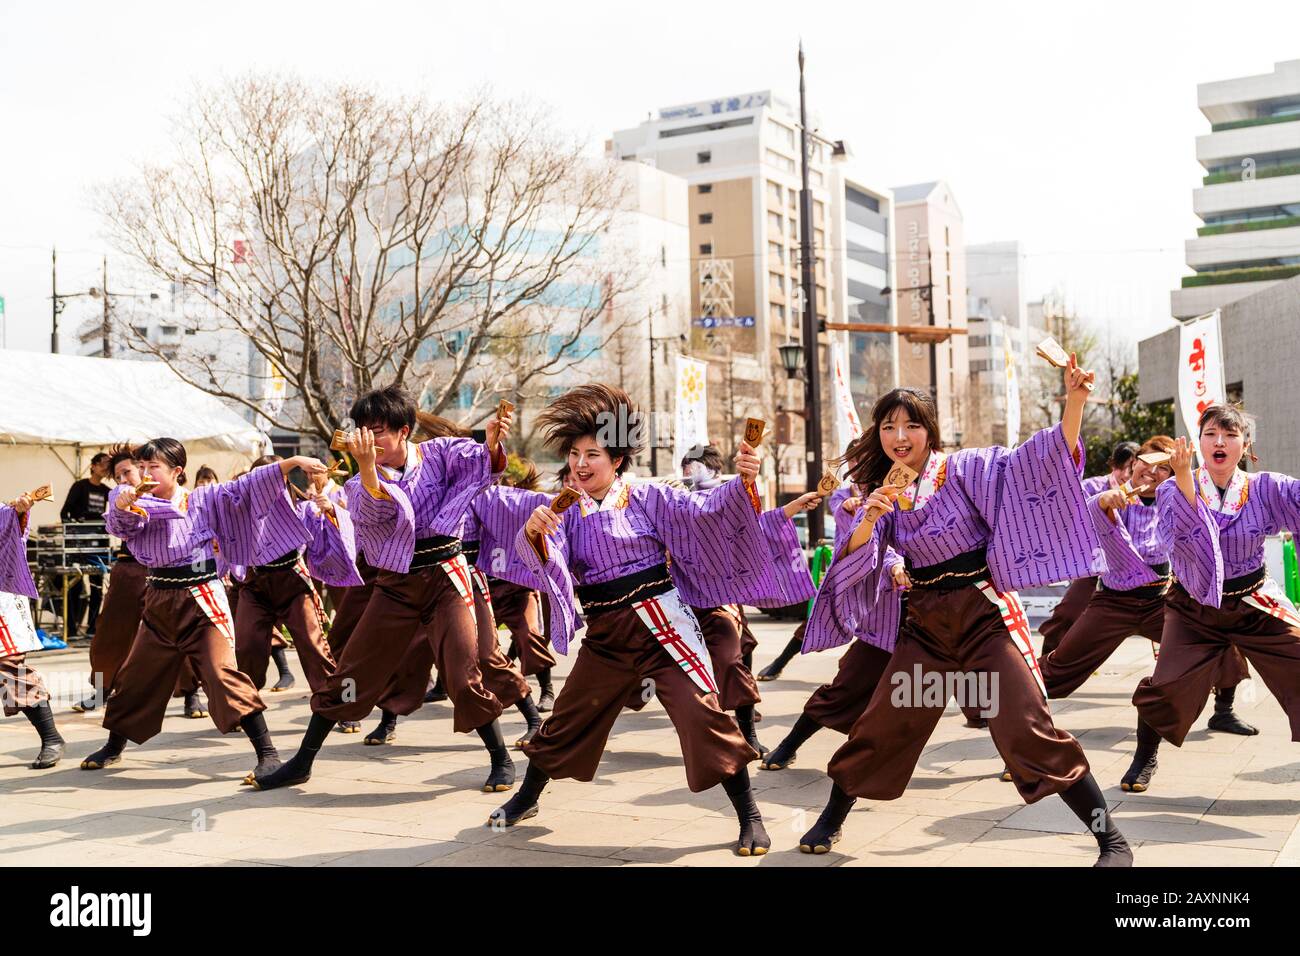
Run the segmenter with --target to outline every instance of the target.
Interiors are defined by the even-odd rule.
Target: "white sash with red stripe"
[[[1243,598],[1247,604],[1269,615],[1282,620],[1294,627],[1300,628],[1300,616],[1280,587],[1271,577],[1266,577],[1260,588]]]
[[[492,607],[489,583],[485,573],[475,566],[468,566],[474,583],[476,587],[490,610]]]
[[[675,589],[658,596],[635,603],[632,607],[656,639],[701,690],[707,693],[717,693],[717,688],[708,651],[697,618]]]
[[[235,638],[233,630],[233,621],[225,589],[219,578],[199,585],[192,586],[187,589],[204,613],[227,641],[232,651],[235,646]]]
[[[306,566],[304,558],[300,555],[294,566],[294,571],[306,585],[321,629],[325,629],[328,624],[328,617],[314,582]]]
[[[42,650],[42,645],[37,634],[30,610],[29,600],[24,596],[0,591],[0,658]]]
[[[1047,694],[1039,666],[1030,639],[1030,629],[1027,616],[1016,592],[1012,591],[999,593],[988,580],[977,581],[975,585],[998,610],[1014,644],[1024,659],[1046,700]]]
[[[452,558],[438,563],[441,568],[446,572],[466,606],[470,608],[474,606],[472,575],[463,554],[458,554]]]

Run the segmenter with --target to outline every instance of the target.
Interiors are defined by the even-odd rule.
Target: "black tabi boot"
[[[1133,852],[1111,817],[1106,800],[1092,774],[1088,774],[1060,794],[1062,799],[1097,840],[1100,853],[1094,867],[1131,867],[1133,863]]]
[[[511,799],[491,813],[486,826],[497,829],[513,826],[523,820],[536,816],[539,811],[538,801],[550,778],[530,762],[523,781],[519,789]]]
[[[279,674],[278,681],[270,688],[270,692],[281,692],[292,688],[296,684],[296,680],[288,665],[285,646],[272,647],[271,657],[276,665]]]
[[[856,799],[843,791],[837,784],[833,784],[828,803],[811,829],[800,838],[799,848],[802,853],[827,854],[833,845],[841,839],[843,824]]]
[[[1208,729],[1239,735],[1251,736],[1259,733],[1258,729],[1242,720],[1234,711],[1235,687],[1217,688],[1214,695],[1215,699],[1214,713],[1208,721]]]
[[[41,740],[41,748],[36,758],[30,765],[30,769],[47,769],[57,765],[63,754],[65,742],[56,729],[54,717],[49,701],[46,700],[35,706],[25,708],[21,710],[37,731]]]
[[[335,722],[317,714],[313,713],[299,749],[292,758],[265,776],[255,775],[252,785],[259,790],[267,790],[304,783],[310,779],[314,760]]]
[[[774,680],[779,678],[785,667],[799,652],[802,647],[802,639],[791,639],[775,659],[755,676],[756,680],[761,682]]]
[[[208,705],[200,692],[196,690],[185,695],[184,702],[184,714],[187,719],[201,719],[209,716]]]
[[[336,728],[338,733],[347,734],[355,734],[361,732],[360,721],[339,721]]]
[[[266,777],[281,767],[281,762],[266,724],[263,713],[259,711],[247,715],[240,720],[240,725],[255,749],[257,760],[255,769],[245,777],[241,785],[252,785],[257,777]]]
[[[432,703],[441,702],[447,700],[447,695],[443,687],[440,674],[436,679],[432,686],[428,689],[424,698],[424,703]]]
[[[537,677],[539,689],[539,696],[537,708],[540,713],[550,712],[554,706],[555,696],[552,684],[551,667],[538,672]]]
[[[759,742],[754,725],[754,704],[738,706],[735,711],[735,718],[743,736],[752,748],[759,754],[760,760],[766,757],[769,751]]]
[[[761,769],[777,771],[793,765],[799,747],[823,727],[805,714],[801,714],[793,728],[775,749],[766,754],[760,763]]]
[[[1145,792],[1158,767],[1157,755],[1160,742],[1160,735],[1139,717],[1137,729],[1137,747],[1131,764],[1121,780],[1121,790],[1128,792]]]
[[[397,715],[381,708],[381,715],[380,722],[373,731],[364,738],[364,744],[369,745],[387,745],[395,742],[396,738],[395,732],[398,719]]]
[[[740,827],[736,850],[737,854],[743,857],[765,855],[771,847],[771,841],[765,829],[761,815],[754,796],[747,766],[721,783],[736,812]]]
[[[515,748],[521,748],[532,739],[541,726],[542,720],[538,708],[533,699],[531,693],[517,702],[516,707],[526,720],[527,726],[525,733],[515,741]]]
[[[80,765],[82,770],[99,770],[119,762],[123,751],[128,741],[125,736],[111,731],[107,743],[101,748],[84,759]]]
[[[499,721],[494,720],[476,730],[490,754],[491,768],[489,776],[481,788],[483,792],[505,792],[513,788],[515,777],[515,768],[504,740]]]

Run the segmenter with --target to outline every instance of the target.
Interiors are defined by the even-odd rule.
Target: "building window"
[[[712,192],[713,184],[709,183],[702,183],[697,186],[697,190],[699,194],[708,194]]]
[[[796,218],[790,217],[788,222],[789,226],[789,236],[792,238],[798,238],[798,223]]]
[[[782,155],[770,149],[765,151],[765,162],[773,167],[792,174],[795,170],[795,163],[793,159]]]
[[[705,164],[710,163],[712,158],[710,150],[706,150],[697,152],[697,164]]]
[[[700,213],[698,218],[699,224],[713,224],[713,215],[710,211],[709,213]]]
[[[768,228],[778,236],[783,232],[783,218],[780,214],[773,212],[768,212]]]
[[[779,207],[782,199],[782,188],[778,183],[767,181],[768,193],[770,202]]]
[[[778,242],[773,242],[769,241],[768,246],[769,254],[777,259],[777,261],[784,263],[784,246]]]
[[[699,245],[699,251],[701,255],[706,256],[712,255],[713,251],[713,247],[711,243],[704,243]]]
[[[769,314],[771,323],[785,323],[786,311],[785,306],[775,303],[770,303]]]
[[[784,293],[785,289],[785,283],[784,276],[778,273],[769,273],[770,287],[773,289]]]

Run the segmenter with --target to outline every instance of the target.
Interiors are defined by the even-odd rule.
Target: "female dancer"
[[[1071,581],[1061,600],[1048,618],[1038,628],[1043,640],[1040,658],[1044,658],[1054,650],[1069,629],[1083,612],[1096,588],[1097,577],[1092,575]],[[1130,479],[1139,448],[1136,442],[1124,441],[1116,445],[1107,462],[1109,473],[1083,479],[1082,484],[1085,496],[1090,498],[1108,489],[1117,489]]]
[[[1172,453],[1173,480],[1158,490],[1159,533],[1169,546],[1175,581],[1168,596],[1159,658],[1152,676],[1141,681],[1132,699],[1138,710],[1137,750],[1127,775],[1131,790],[1148,785],[1155,770],[1160,737],[1180,747],[1221,674],[1232,672],[1234,647],[1251,663],[1289,717],[1293,742],[1300,739],[1300,616],[1268,573],[1264,561],[1264,539],[1283,530],[1300,531],[1300,480],[1273,472],[1246,473],[1238,468],[1254,439],[1254,421],[1238,408],[1218,405],[1207,408],[1198,420],[1201,467],[1192,469],[1192,443],[1181,437]]]
[[[26,545],[32,499],[26,494],[7,504],[0,503],[0,702],[7,717],[22,712],[40,735],[41,748],[36,758],[29,766],[33,769],[47,769],[56,765],[62,757],[65,742],[56,728],[48,691],[40,674],[24,662],[26,653],[42,649],[32,618],[29,600],[38,599],[38,593],[27,562]]]
[[[138,495],[133,487],[124,484],[113,489],[105,519],[109,532],[127,541],[136,559],[148,568],[141,621],[128,656],[116,675],[103,722],[110,735],[105,745],[82,762],[82,769],[97,770],[118,763],[128,740],[141,744],[159,732],[166,704],[184,661],[191,660],[209,695],[212,720],[223,734],[242,727],[256,749],[258,770],[280,765],[261,711],[266,709],[250,679],[237,669],[229,608],[217,570],[216,551],[230,565],[250,565],[268,562],[275,544],[264,533],[270,528],[296,527],[306,536],[293,509],[284,478],[296,466],[313,475],[325,472],[323,463],[301,456],[253,470],[239,480],[184,492],[186,448],[171,437],[147,441],[135,453],[145,474],[158,483],[154,492]]]
[[[713,606],[772,595],[776,588],[770,548],[759,522],[760,508],[753,485],[760,464],[757,454],[743,442],[735,459],[739,476],[708,495],[690,494],[656,482],[625,484],[622,476],[641,447],[640,417],[621,388],[590,384],[572,390],[549,405],[539,418],[549,446],[566,456],[581,493],[578,501],[560,515],[525,493],[513,498],[514,509],[495,507],[484,522],[497,540],[506,540],[514,526],[516,553],[550,596],[552,645],[564,654],[578,626],[579,602],[588,627],[574,666],[539,733],[523,748],[531,761],[518,794],[492,814],[489,825],[509,826],[537,814],[539,796],[552,777],[592,780],[610,732],[630,693],[652,687],[679,734],[689,789],[698,793],[721,783],[737,813],[740,829],[736,850],[741,855],[765,854],[770,845],[750,784],[747,764],[758,756],[718,702],[717,686],[697,620],[674,587],[667,565],[670,551],[675,573],[689,575],[702,603]]]
[[[884,396],[873,409],[869,448],[852,469],[851,478],[868,487],[879,484],[896,461],[918,472],[918,479],[904,491],[880,488],[870,494],[844,552],[832,565],[817,596],[807,631],[810,648],[842,642],[860,632],[894,654],[868,705],[827,767],[833,783],[830,801],[814,826],[800,841],[801,851],[828,852],[857,796],[886,800],[900,797],[954,686],[960,696],[979,698],[994,741],[1026,803],[1058,792],[1099,841],[1099,866],[1131,866],[1132,852],[1109,816],[1108,806],[1076,740],[1053,726],[1029,640],[1029,629],[1014,588],[1081,576],[1100,568],[1098,543],[1086,515],[1078,471],[1083,455],[1079,432],[1092,374],[1077,368],[1072,355],[1066,374],[1067,396],[1062,424],[1038,433],[1014,451],[996,447],[943,454],[932,399],[917,390],[897,389]],[[868,615],[887,585],[881,561],[888,545],[905,557],[911,582],[907,619],[896,633]]]

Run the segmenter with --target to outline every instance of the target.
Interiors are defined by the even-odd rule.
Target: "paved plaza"
[[[620,718],[595,782],[555,781],[544,794],[539,816],[505,832],[482,825],[504,796],[478,792],[488,765],[477,736],[452,734],[449,704],[430,705],[400,723],[395,745],[364,747],[360,735],[331,734],[308,785],[260,794],[238,784],[254,762],[242,732],[222,737],[208,720],[185,720],[174,700],[161,734],[142,748],[130,746],[122,763],[106,772],[82,772],[77,764],[105,738],[99,721],[56,707],[68,748],[64,763],[50,772],[25,768],[37,749],[35,733],[21,716],[0,721],[0,865],[234,865],[843,866],[1086,866],[1095,858],[1095,845],[1059,799],[1026,807],[997,775],[1002,765],[986,732],[966,729],[955,706],[943,718],[904,797],[888,803],[859,802],[834,853],[816,858],[798,853],[796,840],[817,815],[829,791],[825,763],[843,738],[825,730],[803,746],[796,766],[781,772],[751,771],[774,846],[766,857],[742,859],[727,853],[737,827],[722,789],[694,795],[687,788],[671,724],[657,703]],[[1238,711],[1262,730],[1253,738],[1208,733],[1203,715],[1182,749],[1165,746],[1150,794],[1123,794],[1117,784],[1133,752],[1132,686],[1153,665],[1149,643],[1133,638],[1072,699],[1052,705],[1059,725],[1078,736],[1141,866],[1300,866],[1300,746],[1290,743],[1285,716],[1257,678],[1238,691]],[[760,738],[771,748],[789,730],[811,690],[834,674],[836,651],[796,658],[779,682],[762,684]],[[307,688],[300,674],[295,690],[268,695],[268,721],[283,755],[295,749],[308,719]],[[89,671],[85,650],[38,655],[34,661],[56,688]],[[754,615],[758,665],[770,660],[787,640],[793,625]],[[523,721],[513,709],[502,721],[508,740],[523,730]],[[562,659],[556,675],[561,682],[571,661]]]

